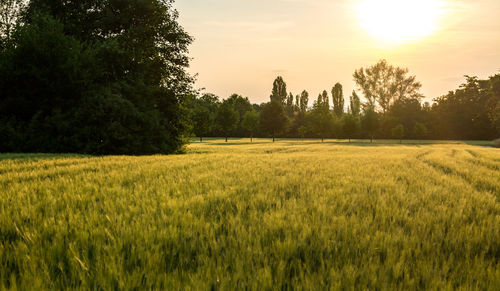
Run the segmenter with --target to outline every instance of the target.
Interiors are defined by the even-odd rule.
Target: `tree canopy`
[[[186,96],[192,92],[192,78],[186,71],[189,64],[188,47],[192,39],[177,22],[178,13],[172,8],[172,1],[154,0],[132,1],[101,1],[93,0],[71,1],[31,0],[19,19],[22,23],[10,35],[12,46],[3,47],[0,53],[0,91],[1,135],[8,137],[0,142],[0,151],[74,152],[100,154],[135,154],[172,153],[182,149],[188,128],[184,103]]]
[[[410,98],[420,100],[422,96],[420,92],[422,84],[416,80],[416,76],[408,76],[409,70],[405,68],[396,67],[391,65],[385,60],[381,60],[376,64],[367,68],[361,68],[355,71],[353,76],[356,84],[363,94],[367,101],[367,105],[373,108],[380,107],[383,113],[386,113],[393,103],[397,100]]]

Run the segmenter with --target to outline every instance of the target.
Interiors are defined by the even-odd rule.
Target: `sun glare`
[[[377,39],[383,42],[393,44],[400,44],[418,41],[433,34],[439,27],[439,21],[444,9],[444,4],[442,0],[361,0],[356,7],[357,12],[360,19],[360,26]]]

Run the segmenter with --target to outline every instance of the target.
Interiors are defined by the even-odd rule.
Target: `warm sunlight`
[[[386,43],[399,44],[416,41],[420,40],[432,34],[438,29],[440,17],[443,13],[444,4],[442,0],[362,0],[356,7],[360,21],[361,26],[375,38]]]

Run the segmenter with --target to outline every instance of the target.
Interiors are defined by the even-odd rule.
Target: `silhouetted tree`
[[[367,103],[371,108],[376,108],[377,103],[381,108],[383,113],[385,114],[394,101],[407,98],[411,98],[419,100],[423,95],[420,93],[421,83],[417,82],[415,76],[408,76],[408,69],[396,67],[388,64],[386,60],[380,60],[377,64],[366,69],[362,68],[356,70],[353,76],[358,88],[362,91],[365,98],[367,99]]]
[[[309,101],[309,93],[305,90],[301,93],[300,98],[300,103],[299,108],[300,106],[300,111],[305,112],[307,109]]]
[[[361,102],[359,97],[355,91],[353,91],[351,96],[350,99],[350,113],[354,116],[359,116],[361,111]]]
[[[279,102],[282,106],[286,105],[287,95],[288,97],[287,90],[287,86],[285,82],[281,76],[278,76],[275,80],[273,84],[272,94],[270,95],[271,101],[275,101]]]
[[[344,99],[342,86],[340,83],[336,83],[332,90],[333,110],[337,117],[341,117],[344,112]]]

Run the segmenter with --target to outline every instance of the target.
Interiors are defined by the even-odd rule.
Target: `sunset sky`
[[[344,85],[344,93],[347,98],[354,87],[352,75],[355,69],[375,64],[379,59],[386,59],[392,64],[408,68],[423,84],[422,93],[430,100],[458,87],[464,80],[463,75],[476,75],[483,78],[500,72],[500,0],[422,0],[418,1],[402,0],[273,0],[177,0],[175,6],[179,11],[181,24],[196,39],[190,49],[191,63],[191,72],[198,74],[197,86],[224,98],[233,93],[241,94],[255,103],[268,102],[274,78],[279,75],[283,76],[290,90],[296,95],[305,89],[309,91],[311,103],[322,90],[330,90],[337,81]]]

